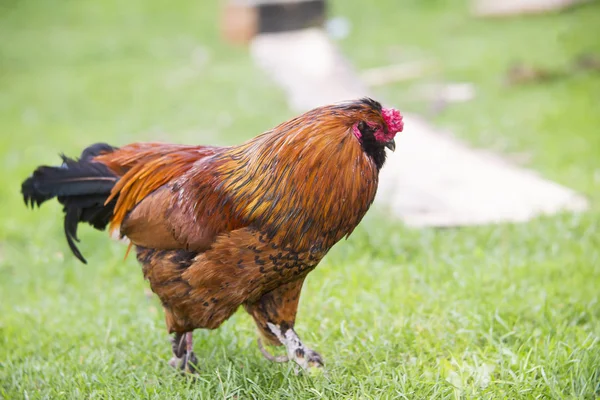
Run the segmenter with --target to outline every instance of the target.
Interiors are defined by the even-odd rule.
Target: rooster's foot
[[[168,364],[175,369],[181,371],[185,373],[198,373],[198,361],[196,356],[192,351],[190,354],[186,353],[183,357],[179,358],[174,356],[169,360]]]
[[[301,366],[305,369],[316,368],[323,368],[324,364],[323,360],[320,354],[315,351],[311,349],[306,348],[303,355],[302,349],[296,349],[296,357],[295,361]]]
[[[268,327],[279,340],[287,348],[287,359],[296,362],[302,369],[307,370],[314,368],[322,368],[324,364],[322,357],[315,351],[304,346],[304,345],[293,329],[288,329],[283,333],[278,325],[268,323]],[[284,362],[284,358],[277,358],[270,356],[275,359],[272,361]],[[269,359],[265,353],[267,351],[261,348],[261,352]]]
[[[193,339],[192,332],[188,332],[184,334],[176,334],[172,342],[173,356],[169,362],[169,365],[174,368],[182,371],[186,373],[193,373],[197,372],[198,359],[192,350],[193,346],[192,341]]]
[[[259,349],[265,358],[270,361],[280,363],[284,363],[289,361],[289,359],[287,355],[279,356],[275,356],[270,353],[265,349],[261,338],[257,338],[257,342]]]

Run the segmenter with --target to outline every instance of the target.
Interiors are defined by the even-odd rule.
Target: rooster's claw
[[[172,357],[168,364],[176,370],[180,370],[185,373],[189,373],[193,374],[198,372],[198,360],[194,353],[192,352],[188,354],[187,353],[182,356],[184,357],[179,358],[175,356]]]

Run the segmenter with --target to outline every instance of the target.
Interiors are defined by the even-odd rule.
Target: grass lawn
[[[452,106],[434,118],[435,123],[476,144],[510,155],[527,154],[525,164],[550,178],[587,194],[593,207],[587,214],[542,218],[526,224],[459,229],[410,230],[374,210],[348,241],[338,244],[308,279],[304,289],[296,328],[307,344],[322,353],[328,374],[295,376],[290,365],[273,365],[264,360],[255,345],[255,328],[249,317],[241,311],[216,331],[196,331],[195,351],[201,361],[199,380],[182,379],[165,364],[171,353],[158,300],[150,295],[134,256],[123,262],[125,246],[83,226],[81,250],[90,262],[85,267],[67,252],[59,204],[49,204],[37,212],[27,211],[18,192],[21,181],[40,163],[56,164],[58,152],[75,155],[86,145],[101,140],[117,145],[141,141],[231,144],[255,135],[290,117],[282,93],[252,64],[245,49],[222,45],[215,24],[216,2],[115,1],[6,1],[0,5],[0,120],[0,214],[0,398],[206,398],[580,398],[600,398],[600,75],[580,74],[550,84],[505,88],[500,77],[514,59],[560,68],[581,52],[600,52],[597,28],[600,18],[600,3],[559,15],[491,22],[470,20],[464,2],[414,1],[379,0],[369,7],[361,0],[334,0],[332,13],[350,18],[353,30],[339,45],[360,68],[419,58],[436,59],[442,67],[431,80],[469,81],[477,85],[477,101]],[[377,90],[382,97],[410,111],[426,111],[426,104],[414,98],[415,84],[396,84]]]

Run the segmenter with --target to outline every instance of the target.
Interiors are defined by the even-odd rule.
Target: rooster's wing
[[[211,246],[217,234],[241,227],[243,225],[231,215],[230,208],[219,199],[214,189],[219,179],[210,173],[213,155],[222,149],[217,147],[172,145],[152,143],[128,145],[112,153],[99,156],[95,160],[103,163],[121,176],[108,201],[117,198],[114,214],[111,222],[111,230],[120,229],[120,234],[129,238],[133,244],[144,247],[158,249],[183,249],[197,251],[202,251]],[[186,190],[193,187],[195,196],[184,195]]]

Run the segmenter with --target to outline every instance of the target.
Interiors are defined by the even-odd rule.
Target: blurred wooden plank
[[[311,27],[321,27],[325,24],[326,7],[325,0],[230,0],[225,3],[222,13],[221,26],[222,34],[226,40],[232,43],[246,44],[256,35],[262,33],[268,33],[283,32],[304,29]]]
[[[533,172],[516,167],[488,151],[472,149],[449,135],[438,130],[417,116],[405,115],[405,131],[397,136],[397,152],[389,154],[387,165],[382,170],[376,204],[390,210],[407,224],[413,226],[454,226],[526,221],[541,215],[569,211],[576,212],[585,210],[588,206],[586,199],[569,189],[542,178]],[[315,28],[303,31],[258,35],[251,42],[251,53],[255,62],[286,91],[290,107],[299,112],[334,102],[371,95],[370,91],[323,31]]]
[[[335,46],[321,29],[309,29],[300,31],[272,34],[262,34],[255,37],[251,42],[250,51],[256,63],[286,91],[291,107],[296,110],[306,110],[317,106],[355,97],[359,94],[366,95],[368,91],[363,83],[358,78],[351,65],[344,59]]]
[[[361,72],[360,77],[364,83],[371,87],[376,86],[381,86],[404,81],[414,80],[436,71],[436,66],[431,62],[418,61],[406,63],[390,65],[381,67],[372,68]]]
[[[504,17],[528,14],[536,14],[559,11],[590,0],[504,0],[500,1],[496,0],[475,0],[473,6],[473,11],[476,16],[485,17]]]
[[[390,157],[381,174],[378,202],[388,207],[410,226],[447,226],[478,225],[507,222],[523,222],[542,215],[550,215],[565,211],[578,212],[586,210],[588,206],[587,200],[572,190],[545,179],[534,172],[516,166],[489,151],[471,148],[448,134],[435,129],[423,119],[413,115],[406,115],[405,120],[406,131],[396,138],[397,150]]]

